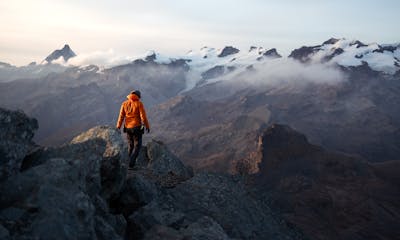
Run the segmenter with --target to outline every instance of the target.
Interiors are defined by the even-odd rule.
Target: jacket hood
[[[127,97],[128,100],[135,101],[139,101],[139,97],[135,94],[129,94]]]

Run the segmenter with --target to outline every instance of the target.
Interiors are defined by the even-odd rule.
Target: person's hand
[[[146,128],[147,133],[150,133],[150,129],[148,128]]]

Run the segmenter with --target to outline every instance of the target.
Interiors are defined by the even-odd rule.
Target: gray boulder
[[[13,238],[18,239],[27,236],[35,237],[41,239],[50,239],[57,236],[57,239],[72,239],[95,238],[94,224],[94,219],[95,209],[88,194],[84,193],[85,187],[85,176],[79,167],[78,161],[69,161],[64,159],[54,158],[41,165],[32,168],[24,172],[9,178],[0,188],[2,194],[0,198],[0,205],[4,208],[17,208],[25,211],[19,218],[17,214],[10,215],[15,219],[9,218],[5,222],[9,228],[15,230],[12,234]],[[2,210],[2,219],[7,217],[3,212],[8,210]],[[22,222],[25,228],[18,228]]]
[[[119,194],[125,180],[126,172],[122,160],[124,152],[124,146],[119,133],[113,129],[105,127],[97,127],[75,138],[72,143],[57,147],[40,147],[23,158],[22,164],[22,171],[8,177],[0,185],[0,224],[5,229],[0,229],[2,235],[9,235],[13,239],[100,239],[121,239],[125,232],[126,222],[123,216],[111,214],[107,200]]]
[[[4,226],[0,224],[0,239],[8,239],[10,238],[9,233],[9,231],[4,227],[2,227]]]
[[[106,199],[111,199],[116,197],[121,190],[125,181],[126,173],[126,164],[128,157],[126,145],[122,139],[120,132],[111,127],[105,126],[97,126],[75,137],[71,142],[73,144],[85,142],[94,139],[102,139],[106,144],[99,167],[95,172],[101,177],[101,194]]]
[[[154,182],[149,179],[144,175],[135,173],[128,176],[125,184],[122,190],[117,204],[114,205],[117,209],[125,215],[129,215],[135,210],[143,206],[148,204],[158,196],[159,192],[158,188]]]
[[[184,180],[191,178],[193,175],[193,170],[189,167],[186,166],[172,153],[169,150],[163,143],[153,140],[148,143],[146,148],[148,160],[147,168],[153,171],[157,174],[161,176],[171,175],[175,176]]]
[[[228,240],[230,239],[223,230],[220,225],[210,218],[208,217],[202,217],[197,221],[188,226],[187,228],[179,231],[171,227],[161,225],[157,225],[153,226],[150,230],[146,232],[143,239],[146,240],[183,240],[187,239],[194,240]]]
[[[170,227],[165,226],[161,225],[154,225],[150,230],[146,232],[145,237],[144,235],[143,240],[183,240],[185,239],[183,235],[178,231]]]
[[[260,203],[248,190],[239,177],[205,173],[198,173],[192,178],[177,185],[173,188],[165,188],[162,193],[154,200],[131,215],[128,220],[130,229],[136,229],[132,234],[140,235],[145,234],[157,225],[162,225],[176,230],[184,236],[189,236],[193,239],[226,239],[230,238],[247,239],[296,239],[296,232],[285,225],[280,218],[276,217],[268,207]]]
[[[32,140],[34,135],[34,131],[38,128],[38,124],[36,120],[28,117],[23,112],[6,110],[7,109],[0,108],[0,181],[4,180],[8,177],[19,172],[24,158],[35,146]]]
[[[181,231],[185,237],[194,240],[228,240],[230,239],[224,231],[222,227],[210,217],[204,216],[199,219],[195,222],[191,224],[185,229]]]
[[[120,217],[109,214],[107,204],[101,202],[102,198],[93,193],[91,169],[86,162],[80,159],[70,160],[59,158],[52,158],[41,164],[9,178],[0,187],[1,194],[0,199],[0,205],[2,209],[0,215],[0,223],[5,225],[8,229],[13,229],[12,237],[18,239],[27,236],[40,239],[53,239],[56,235],[58,239],[111,239],[119,239],[124,230],[118,229],[118,225],[124,224]],[[89,162],[94,159],[85,159]]]
[[[154,226],[161,225],[174,228],[179,229],[184,222],[185,218],[185,214],[180,211],[169,204],[161,201],[152,201],[151,203],[141,208],[135,212],[128,218],[130,233],[131,236],[138,235],[136,236],[141,236],[148,231]]]

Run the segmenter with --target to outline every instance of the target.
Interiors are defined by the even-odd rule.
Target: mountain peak
[[[76,55],[72,50],[68,44],[65,44],[63,48],[54,51],[48,56],[44,59],[49,63],[50,63],[55,60],[59,59],[60,57],[64,57],[63,58],[65,62],[69,60],[71,58],[76,56]]]
[[[223,57],[238,53],[240,50],[234,47],[230,46],[227,46],[223,48],[221,52],[218,56],[219,57]]]
[[[276,48],[271,48],[273,49],[270,49],[264,52],[263,55],[264,56],[265,56],[273,58],[281,58],[282,56],[277,52]]]
[[[67,44],[66,43],[62,49],[62,51],[65,50],[66,51],[71,50],[70,46]]]
[[[335,38],[331,38],[326,41],[322,43],[324,44],[321,45],[333,44],[337,43],[337,42],[341,40],[336,38]]]

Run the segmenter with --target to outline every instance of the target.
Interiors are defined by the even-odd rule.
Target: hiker
[[[128,147],[128,152],[130,160],[129,165],[129,169],[133,169],[136,163],[136,160],[139,154],[142,143],[142,136],[144,132],[144,126],[149,134],[150,128],[149,124],[143,104],[140,100],[141,96],[141,92],[137,90],[133,91],[127,96],[128,100],[124,101],[121,106],[119,116],[117,123],[117,130],[119,131],[125,118],[125,122],[123,131],[127,133]]]

